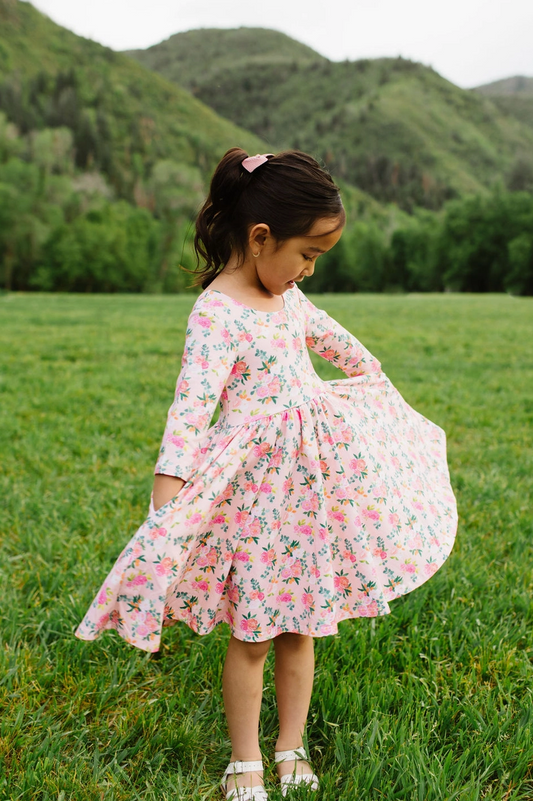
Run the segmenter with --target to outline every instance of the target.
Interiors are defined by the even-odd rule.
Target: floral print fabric
[[[385,376],[378,361],[349,332],[316,307],[296,287],[284,293],[285,308],[277,313],[254,310],[213,289],[201,293],[190,315],[181,370],[155,471],[187,480],[178,496],[155,512],[151,501],[148,516],[117,560],[76,633],[81,639],[95,639],[104,629],[113,628],[131,644],[148,651],[158,650],[162,626],[182,620],[199,634],[206,634],[222,621],[229,624],[235,637],[245,641],[262,641],[288,631],[319,637],[335,633],[341,619],[388,614],[390,601],[420,586],[442,565],[452,549],[457,523],[455,499],[449,483],[444,432],[410,407]],[[312,367],[308,347],[343,370],[347,379],[322,382]],[[217,402],[222,406],[217,424],[208,428]]]

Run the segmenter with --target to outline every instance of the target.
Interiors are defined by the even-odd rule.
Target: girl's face
[[[254,226],[250,233],[250,248],[257,277],[263,288],[273,295],[281,295],[295,284],[314,273],[315,263],[318,256],[330,250],[341,237],[344,221],[339,218],[319,218],[306,236],[294,237],[279,244],[271,235],[268,226],[260,225]],[[256,258],[253,254],[259,254]]]

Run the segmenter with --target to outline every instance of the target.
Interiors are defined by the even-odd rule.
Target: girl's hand
[[[175,497],[180,491],[186,482],[180,478],[161,474],[157,474],[154,479],[153,494],[153,502],[154,510],[156,511]]]

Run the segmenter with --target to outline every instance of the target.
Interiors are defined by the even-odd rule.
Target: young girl
[[[339,620],[388,614],[390,601],[420,586],[442,565],[452,548],[456,527],[456,510],[446,462],[444,432],[411,408],[381,371],[379,363],[355,337],[309,301],[296,285],[314,272],[317,257],[337,244],[346,219],[338,190],[328,173],[307,155],[296,151],[250,157],[237,147],[227,152],[214,173],[208,198],[197,219],[196,251],[205,262],[200,279],[203,289],[189,317],[183,361],[158,460],[149,515],[117,561],[76,633],[82,639],[93,640],[106,628],[114,628],[130,643],[149,652],[158,650],[162,626],[181,620],[198,634],[207,634],[221,621],[232,628],[223,674],[223,697],[232,745],[231,761],[223,778],[227,799],[265,801],[258,731],[264,663],[272,640],[275,651],[275,681],[280,724],[275,756],[283,795],[302,781],[314,789],[319,786],[302,744],[314,674],[313,638],[336,634]],[[325,382],[313,371],[308,347],[343,370],[348,378]],[[218,400],[222,407],[218,423],[208,428]]]

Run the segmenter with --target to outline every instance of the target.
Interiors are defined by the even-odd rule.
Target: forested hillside
[[[455,86],[428,67],[399,58],[335,63],[321,57],[275,31],[242,28],[237,30],[200,30],[177,34],[159,45],[132,53],[140,62],[184,86],[226,118],[260,135],[274,148],[295,147],[315,153],[325,161],[336,176],[362,188],[381,201],[393,201],[410,211],[416,206],[437,209],[450,198],[516,182],[516,165],[533,161],[533,130],[509,114],[504,113],[489,99]]]
[[[198,31],[174,37],[150,51],[160,69],[166,59],[181,71],[184,83],[199,97],[212,91],[229,116],[237,109],[264,139],[225,120],[189,92],[123,55],[70,33],[35,10],[29,3],[0,0],[0,289],[102,292],[187,291],[193,281],[184,269],[194,267],[192,248],[193,220],[215,164],[228,147],[239,144],[252,153],[298,146],[323,159],[341,187],[348,222],[341,243],[323,258],[307,287],[311,291],[505,291],[533,295],[533,196],[530,191],[510,192],[504,188],[532,190],[533,178],[527,128],[511,118],[499,115],[491,101],[453,87],[427,68],[397,59],[333,64],[288,37],[272,31]],[[180,58],[172,62],[176,42],[180,43]]]
[[[194,91],[199,84],[203,85],[218,78],[219,74],[227,70],[247,70],[250,63],[278,65],[297,63],[302,64],[319,62],[326,63],[326,59],[311,48],[278,31],[266,29],[246,28],[224,30],[216,29],[201,29],[173,35],[166,40],[145,50],[123,51],[150,69],[163,74],[167,78]]]
[[[0,248],[3,285],[14,288],[107,289],[180,288],[190,281],[176,267],[183,254],[184,233],[203,196],[212,169],[226,149],[238,143],[253,152],[265,147],[258,138],[221,118],[184,89],[147,70],[125,56],[61,28],[28,3],[0,0]]]
[[[533,77],[519,76],[514,76],[474,88],[475,92],[489,98],[503,113],[513,116],[521,122],[533,129]],[[529,161],[530,171],[533,175],[533,170]]]

